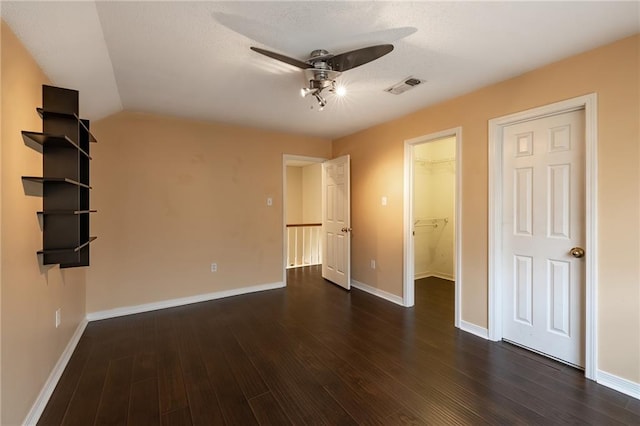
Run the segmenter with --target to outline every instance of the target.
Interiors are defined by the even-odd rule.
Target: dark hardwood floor
[[[504,343],[490,342],[453,328],[453,283],[436,279],[419,280],[416,285],[416,307],[405,309],[355,289],[349,293],[321,279],[318,266],[289,270],[287,288],[90,323],[39,422],[44,425],[77,425],[110,424],[150,425],[163,424],[185,425],[318,424],[332,425],[459,424],[640,424],[640,401],[584,379],[582,372]]]

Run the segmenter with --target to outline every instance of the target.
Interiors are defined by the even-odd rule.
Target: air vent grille
[[[425,83],[427,81],[410,76],[384,90],[387,92],[395,95],[399,95],[407,91]]]

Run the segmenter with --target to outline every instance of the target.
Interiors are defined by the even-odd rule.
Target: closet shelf
[[[75,148],[82,154],[91,160],[89,154],[82,149],[73,141],[65,135],[54,135],[37,132],[26,131],[22,131],[23,140],[26,145],[40,152],[42,147],[47,146]]]
[[[88,245],[92,242],[98,238],[95,236],[91,236],[88,241],[84,242],[76,247],[67,248],[53,249],[41,250],[36,253],[41,254],[48,255],[53,254],[59,254],[72,253],[77,252]]]
[[[54,183],[69,184],[89,189],[93,188],[88,185],[81,183],[69,178],[64,178],[42,177],[26,176],[22,176],[22,179],[28,181],[39,183]]]
[[[41,118],[60,118],[75,119],[84,129],[88,133],[89,137],[89,142],[93,143],[97,143],[97,139],[93,136],[85,124],[80,118],[77,114],[57,111],[48,110],[38,107],[36,110]]]
[[[93,213],[97,212],[97,210],[49,210],[45,211],[41,211],[35,212],[39,215],[77,215]]]

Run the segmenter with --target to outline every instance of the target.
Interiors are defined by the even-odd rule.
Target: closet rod
[[[446,217],[444,218],[421,218],[414,221],[414,227],[430,227],[437,228],[438,226],[438,222],[442,222],[445,224],[449,223],[448,222],[448,218]]]

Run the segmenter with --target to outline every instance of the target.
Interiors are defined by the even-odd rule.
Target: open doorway
[[[455,137],[448,137],[443,139],[416,145],[414,153],[414,232],[414,276],[416,280],[423,280],[432,277],[455,282],[454,264],[455,186]]]
[[[405,142],[405,241],[404,306],[414,306],[416,298],[438,293],[444,295],[443,303],[449,303],[455,327],[460,327],[460,276],[459,272],[460,252],[460,198],[459,194],[460,170],[459,165],[461,132],[459,128],[410,140]]]
[[[283,216],[284,240],[283,255],[284,262],[283,269],[283,279],[286,283],[286,269],[322,264],[322,236],[321,232],[322,218],[322,163],[324,159],[319,158],[285,155],[283,161]]]

